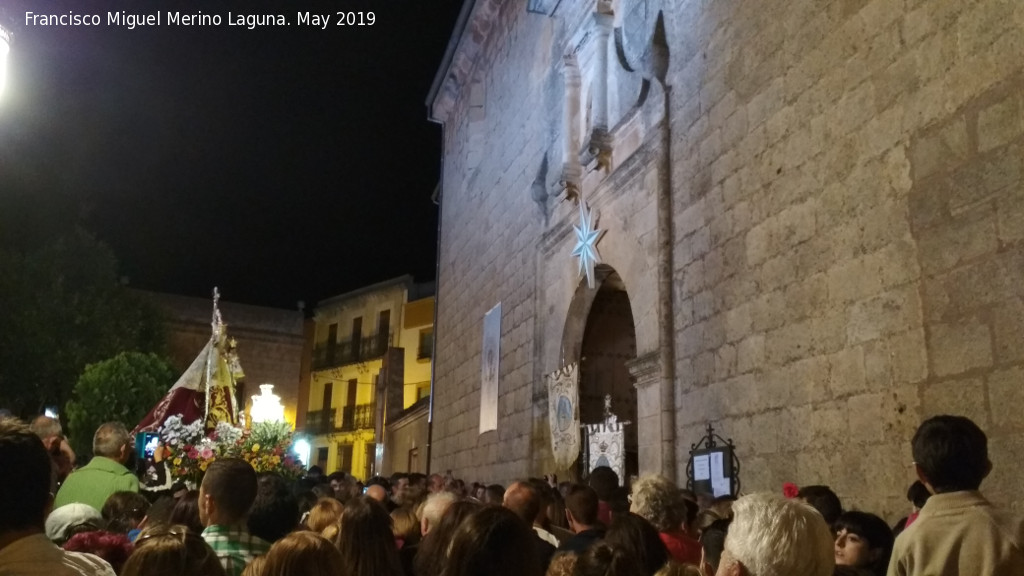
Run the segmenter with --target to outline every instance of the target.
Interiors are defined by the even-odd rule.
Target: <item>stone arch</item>
[[[579,398],[580,416],[582,424],[592,424],[603,420],[604,395],[612,395],[612,411],[620,421],[629,421],[633,424],[626,427],[626,475],[638,473],[637,396],[627,365],[637,354],[636,327],[629,295],[621,276],[608,264],[600,264],[595,269],[596,289],[590,289],[582,279],[570,304],[563,333],[562,352],[565,363],[580,362]],[[585,464],[581,459],[579,471],[585,473]]]

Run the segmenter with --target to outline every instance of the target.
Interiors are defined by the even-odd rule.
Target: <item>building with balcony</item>
[[[309,435],[312,448],[311,461],[328,473],[341,470],[363,480],[384,469],[386,428],[420,400],[429,397],[433,331],[434,284],[415,284],[411,276],[401,276],[319,302],[314,310],[310,349],[309,399],[303,429]],[[425,438],[403,438],[403,445],[416,450],[425,443]]]

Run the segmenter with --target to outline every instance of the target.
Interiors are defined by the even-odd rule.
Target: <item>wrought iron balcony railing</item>
[[[375,427],[375,403],[369,403],[352,406],[346,406],[342,408],[342,420],[339,426],[340,431],[351,431],[367,429],[371,429]]]
[[[351,406],[344,406],[339,409],[312,411],[307,412],[305,429],[308,434],[315,435],[328,434],[334,432],[348,432],[360,430],[371,429],[375,428],[375,403],[368,403]]]
[[[431,359],[433,355],[433,337],[421,339],[418,349],[417,356],[417,360]]]
[[[339,367],[380,358],[384,356],[390,343],[390,333],[378,333],[355,339],[351,339],[331,344],[316,346],[313,352],[312,363],[313,370],[318,370]]]
[[[334,422],[336,410],[328,410],[310,411],[306,412],[305,429],[306,433],[313,435],[318,435],[330,433],[334,428]]]

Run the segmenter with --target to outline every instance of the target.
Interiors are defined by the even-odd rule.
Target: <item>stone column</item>
[[[665,453],[672,454],[674,449],[670,440],[672,436],[666,436],[663,431],[661,413],[663,409],[661,398],[661,388],[662,374],[659,351],[655,350],[626,363],[637,392],[637,422],[639,461],[639,474],[671,474],[672,470],[667,470]]]
[[[582,171],[579,159],[581,144],[581,76],[579,67],[575,54],[569,54],[563,58],[563,74],[565,86],[564,114],[563,161],[562,183],[566,186],[568,198],[575,200],[578,196],[579,187]]]
[[[600,141],[609,129],[608,90],[609,65],[608,60],[609,41],[613,22],[613,14],[594,12],[595,34],[593,47],[596,65],[593,81],[591,88],[593,96],[593,131],[592,140]]]

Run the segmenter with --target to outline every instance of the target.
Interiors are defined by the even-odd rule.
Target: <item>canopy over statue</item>
[[[210,340],[172,388],[135,428],[134,433],[158,430],[170,416],[180,415],[184,424],[200,420],[204,421],[206,429],[212,429],[220,422],[238,425],[238,409],[236,399],[236,385],[244,376],[235,351],[235,341],[227,337],[226,328],[218,308],[219,292],[215,287],[213,295],[212,334]]]

